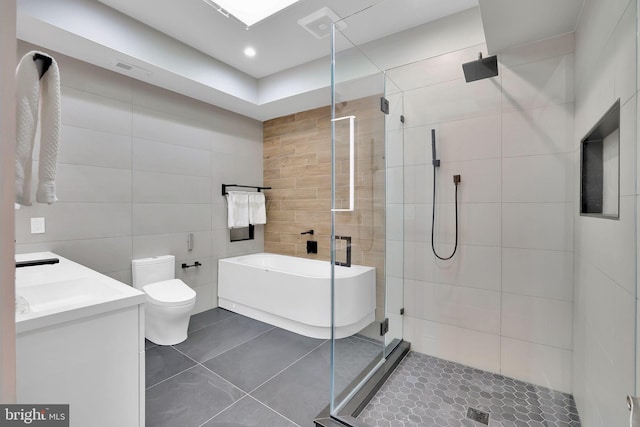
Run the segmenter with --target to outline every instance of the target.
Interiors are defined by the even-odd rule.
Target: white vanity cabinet
[[[145,386],[144,294],[128,286],[49,252],[45,253],[19,255],[16,259],[59,258],[61,263],[17,269],[16,294],[25,298],[30,307],[28,312],[16,315],[17,341],[17,403],[34,404],[70,404],[70,426],[75,427],[144,427]],[[51,290],[52,297],[35,286]],[[47,299],[39,299],[38,294],[47,294]],[[68,292],[68,286],[73,286],[73,292]]]

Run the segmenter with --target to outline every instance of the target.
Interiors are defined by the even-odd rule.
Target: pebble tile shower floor
[[[470,407],[489,413],[489,427],[578,427],[580,423],[575,403],[571,395],[548,389],[419,353],[410,352],[359,416],[359,420],[372,427],[443,427],[448,426],[481,427],[487,425],[467,418],[467,412]]]

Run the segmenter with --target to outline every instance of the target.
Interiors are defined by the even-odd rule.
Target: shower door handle
[[[350,152],[349,159],[350,168],[349,179],[349,209],[331,209],[331,211],[336,212],[354,212],[354,190],[355,174],[354,176],[355,168],[355,122],[356,116],[352,115],[332,119],[332,122],[349,119],[349,151]]]

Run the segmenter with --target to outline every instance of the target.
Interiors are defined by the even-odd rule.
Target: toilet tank
[[[175,278],[175,256],[171,255],[159,256],[132,260],[132,266],[133,284],[134,288],[140,289],[144,286],[148,284],[166,280],[170,280]]]

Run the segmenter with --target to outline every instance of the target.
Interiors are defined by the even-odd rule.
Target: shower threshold
[[[314,420],[316,427],[369,427],[367,424],[357,418],[366,407],[410,350],[410,343],[406,341],[395,339],[387,347],[387,349],[392,349],[384,362],[349,399],[341,408],[337,415],[331,416],[329,405]],[[352,392],[379,363],[380,358],[376,358],[350,385],[338,398],[339,402],[347,399]]]

